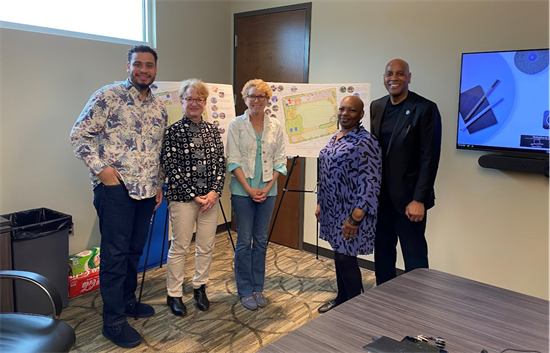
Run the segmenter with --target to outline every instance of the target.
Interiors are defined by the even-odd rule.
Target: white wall
[[[549,274],[548,265],[548,234],[549,216],[548,179],[543,176],[484,169],[478,166],[477,158],[484,153],[455,150],[461,52],[511,50],[548,47],[548,1],[352,1],[313,1],[310,61],[310,83],[357,82],[371,82],[373,99],[387,94],[383,86],[382,75],[386,63],[397,56],[409,62],[412,74],[411,90],[427,97],[438,104],[443,120],[443,140],[441,161],[436,186],[436,207],[429,212],[427,233],[431,267],[443,271],[539,297],[548,299]],[[305,195],[304,243],[315,244],[314,196]],[[300,1],[242,1],[233,3],[232,9],[234,13],[298,3]],[[306,190],[314,189],[316,181],[316,159],[309,158],[306,169]],[[320,241],[321,246],[330,249],[328,243]],[[399,258],[398,267],[403,268],[403,261]],[[374,260],[372,254],[367,259]]]
[[[411,89],[435,101],[439,106],[443,119],[443,142],[441,163],[436,185],[437,205],[429,214],[427,234],[430,247],[430,261],[433,268],[543,298],[548,299],[548,180],[541,176],[482,169],[476,163],[481,153],[454,149],[459,84],[460,56],[461,52],[548,47],[548,1],[359,1],[351,2],[318,0],[313,2],[310,73],[310,83],[367,82],[372,83],[372,98],[386,94],[382,84],[383,67],[391,58],[402,57],[410,63],[413,75]],[[1,119],[1,146],[0,214],[45,206],[72,215],[76,233],[70,240],[70,251],[75,252],[100,243],[87,168],[73,156],[68,136],[74,122],[93,91],[106,84],[126,78],[125,55],[128,46],[0,29]],[[191,1],[157,0],[159,70],[157,79],[167,81],[180,80],[193,76],[212,82],[232,83],[232,55],[233,13],[292,4],[301,1]],[[305,243],[315,244],[314,197],[306,195]],[[315,159],[308,159],[306,175],[308,190],[315,184]],[[226,191],[224,209],[229,210]]]
[[[92,203],[92,192],[87,167],[74,156],[69,140],[71,128],[92,93],[102,86],[126,78],[126,52],[130,46],[19,31],[0,29],[1,73],[1,194],[0,215],[34,208],[47,207],[73,216],[75,235],[70,238],[70,252],[74,253],[92,246],[98,246],[100,241],[96,215]],[[180,81],[189,77],[198,77],[208,82],[231,83],[232,36],[231,31],[230,3],[223,1],[181,1],[157,0],[157,51],[159,55],[157,81]],[[230,210],[227,191],[224,200],[224,209]]]

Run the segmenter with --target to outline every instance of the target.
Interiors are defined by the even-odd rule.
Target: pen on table
[[[469,122],[468,120],[475,112],[482,103],[492,91],[499,82],[499,79],[496,79],[496,80],[492,85],[484,94],[475,105],[463,120],[465,121],[463,122]]]
[[[503,97],[493,104],[488,105],[487,107],[482,110],[482,111],[469,121],[468,122],[464,127],[460,129],[460,131],[464,131],[466,129],[473,123],[476,121],[489,110],[493,107],[500,103],[503,99]]]

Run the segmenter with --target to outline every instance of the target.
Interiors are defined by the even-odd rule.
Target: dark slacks
[[[335,300],[338,305],[360,294],[363,288],[362,285],[362,278],[357,259],[355,256],[348,256],[334,251],[334,256],[338,293]]]
[[[101,184],[94,189],[94,203],[99,219],[99,226],[101,235],[100,256],[100,290],[103,302],[103,323],[107,326],[116,326],[126,321],[125,306],[136,301],[135,291],[137,286],[137,271],[140,258],[147,238],[150,221],[156,203],[155,197],[142,200],[136,200],[129,197],[127,189],[123,184],[112,186],[105,186]]]
[[[374,254],[376,279],[377,285],[381,284],[396,277],[396,269],[395,267],[397,255],[396,247],[399,240],[403,255],[405,266],[405,271],[408,272],[417,268],[428,268],[428,248],[425,236],[425,232],[427,216],[427,211],[422,222],[411,222],[406,215],[397,211],[393,205],[386,190],[383,187],[379,200],[379,206]]]

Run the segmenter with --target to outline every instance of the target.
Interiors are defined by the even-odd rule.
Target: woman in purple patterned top
[[[322,305],[317,311],[324,313],[359,294],[362,289],[362,279],[356,256],[362,254],[371,254],[373,250],[381,179],[381,151],[377,139],[363,128],[359,123],[364,115],[364,102],[357,96],[348,96],[342,100],[338,112],[339,132],[333,136],[325,148],[319,153],[318,202],[315,214],[320,225],[320,238],[329,242],[334,251],[334,255],[338,293],[336,298]]]

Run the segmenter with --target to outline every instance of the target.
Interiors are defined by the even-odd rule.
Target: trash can
[[[10,221],[11,233],[12,268],[16,270],[21,270],[34,272],[46,277],[55,285],[61,296],[63,308],[68,305],[68,236],[72,233],[73,227],[72,216],[46,208],[39,208],[1,215]],[[30,283],[23,281],[14,281],[14,302],[16,311],[21,312],[37,313],[46,315],[51,313],[51,303],[49,299],[41,289]]]

